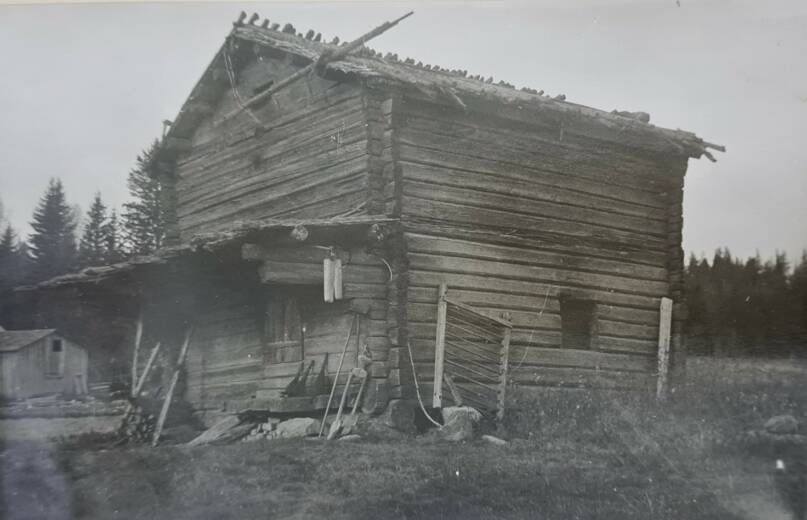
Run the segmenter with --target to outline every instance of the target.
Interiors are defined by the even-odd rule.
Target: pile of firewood
[[[139,406],[134,406],[128,414],[124,416],[118,431],[119,442],[124,443],[144,443],[151,442],[155,430],[157,419],[154,414]]]

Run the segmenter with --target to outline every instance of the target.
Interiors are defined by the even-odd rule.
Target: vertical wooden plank
[[[500,421],[504,418],[506,390],[508,373],[509,357],[509,350],[511,334],[512,329],[509,327],[505,327],[502,341],[501,362],[501,380],[499,384],[497,417]]]
[[[433,390],[433,407],[438,408],[442,406],[442,384],[444,368],[445,350],[445,336],[446,330],[447,308],[446,296],[447,288],[446,283],[441,283],[439,287],[437,323],[435,346],[434,381]]]
[[[670,352],[670,342],[672,311],[673,300],[665,297],[661,299],[660,312],[658,355],[657,398],[662,399],[666,396],[668,383],[669,362]]]

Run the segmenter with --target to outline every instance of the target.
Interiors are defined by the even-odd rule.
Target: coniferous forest
[[[113,264],[134,256],[152,253],[162,244],[164,229],[160,197],[161,183],[149,175],[146,168],[149,156],[156,144],[152,145],[137,157],[134,167],[130,170],[127,181],[131,200],[123,205],[122,211],[107,206],[97,191],[85,215],[69,201],[69,196],[58,178],[52,178],[44,191],[30,221],[32,233],[24,238],[3,217],[2,206],[0,201],[0,291],[20,285],[32,284],[86,267]]]
[[[792,266],[784,254],[776,254],[774,258],[765,260],[758,256],[743,260],[732,256],[729,250],[724,248],[716,251],[711,261],[691,256],[685,271],[685,289],[689,311],[687,321],[688,347],[691,352],[720,355],[807,355],[807,251],[798,262]]]
[[[757,256],[745,260],[733,256],[727,248],[717,249],[712,258],[691,256],[685,268],[685,288],[687,303],[687,348],[692,353],[725,356],[761,355],[807,355],[807,251],[793,264],[781,253],[767,260]],[[19,285],[30,284],[86,267],[116,263],[135,256],[152,253],[162,244],[164,228],[160,197],[160,183],[147,174],[146,165],[155,143],[138,155],[126,181],[131,199],[119,211],[104,204],[101,193],[97,193],[85,215],[70,204],[61,181],[56,177],[49,182],[30,221],[33,232],[26,238],[4,220],[0,200],[0,291]]]

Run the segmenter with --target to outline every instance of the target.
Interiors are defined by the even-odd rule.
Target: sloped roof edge
[[[375,224],[392,224],[399,220],[377,216],[361,216],[359,217],[341,217],[318,219],[307,219],[287,220],[269,219],[237,222],[233,226],[221,231],[199,234],[195,235],[187,242],[180,245],[164,247],[153,254],[138,256],[122,262],[105,266],[89,267],[77,272],[63,275],[40,282],[36,284],[16,287],[14,291],[23,292],[95,283],[132,272],[143,266],[152,266],[166,263],[201,252],[215,252],[230,246],[258,237],[267,232],[286,229],[291,230],[300,226],[313,230],[322,228],[337,229],[368,228]]]
[[[551,97],[531,88],[518,89],[504,81],[494,82],[493,78],[469,74],[464,70],[451,70],[439,66],[425,65],[410,58],[400,59],[394,54],[382,54],[364,46],[342,60],[327,63],[322,71],[344,77],[356,77],[368,82],[375,81],[406,86],[463,104],[462,97],[482,98],[515,107],[530,117],[534,112],[550,113],[564,119],[589,122],[601,128],[600,136],[607,134],[614,136],[614,140],[627,140],[632,146],[660,149],[695,158],[705,156],[714,162],[714,157],[709,150],[725,151],[725,147],[707,142],[691,132],[658,127],[649,123],[649,115],[642,112],[606,111],[567,101],[564,95]],[[266,47],[313,61],[323,54],[338,48],[340,43],[337,37],[330,43],[323,42],[320,34],[310,30],[305,36],[288,23],[281,31],[279,24],[270,25],[267,19],[260,25],[254,25],[257,15],[250,19],[254,24],[243,23],[243,14],[209,65],[184,104],[163,140],[173,137],[188,137],[201,119],[193,107],[205,85],[218,74],[228,42],[235,40]]]
[[[56,332],[56,329],[32,329],[30,330],[10,330],[0,331],[0,352],[12,352],[17,351],[35,342]]]

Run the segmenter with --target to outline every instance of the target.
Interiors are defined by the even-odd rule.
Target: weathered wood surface
[[[670,348],[670,338],[671,330],[673,301],[668,298],[662,298],[660,306],[659,334],[658,343],[658,367],[656,393],[658,399],[662,399],[666,397],[668,386],[668,380]]]
[[[361,91],[352,85],[338,84],[313,76],[277,94],[269,104],[251,110],[267,129],[255,131],[256,124],[246,113],[227,123],[220,122],[220,116],[236,107],[230,89],[223,94],[214,112],[198,128],[192,139],[193,147],[180,158],[177,167],[177,216],[181,237],[187,237],[202,229],[207,231],[224,227],[236,220],[277,217],[330,216],[352,211],[361,212],[367,196],[367,149],[366,118]],[[237,71],[239,93],[247,92],[268,80],[281,78],[297,68],[273,57]]]
[[[187,398],[195,409],[233,408],[234,403],[260,405],[257,401],[277,398],[297,373],[301,362],[315,361],[314,373],[318,372],[328,353],[327,374],[333,379],[346,334],[354,315],[351,309],[359,309],[358,335],[354,335],[345,362],[347,370],[356,366],[357,349],[366,344],[374,360],[369,374],[373,380],[386,380],[389,345],[387,330],[387,296],[388,270],[379,259],[358,249],[340,251],[346,261],[344,293],[345,301],[323,303],[321,294],[323,250],[306,246],[295,248],[274,248],[254,243],[242,248],[242,256],[250,261],[274,259],[285,261],[292,272],[305,271],[307,265],[316,268],[318,281],[307,288],[303,286],[287,290],[290,294],[311,295],[311,302],[301,303],[301,316],[305,330],[302,341],[267,342],[263,335],[263,312],[259,295],[263,291],[274,291],[274,285],[261,285],[259,279],[243,281],[222,279],[200,288],[203,300],[208,293],[211,305],[198,317],[193,348],[190,352],[187,367],[188,378]],[[255,263],[243,264],[243,269],[256,269]]]
[[[437,318],[437,286],[444,281],[450,286],[449,297],[470,305],[491,317],[509,313],[512,324],[509,361],[512,381],[522,384],[645,388],[654,374],[658,339],[659,301],[669,294],[674,281],[670,276],[669,254],[674,241],[680,238],[671,227],[670,197],[677,192],[683,172],[669,155],[638,153],[626,147],[604,145],[588,137],[562,138],[537,124],[535,128],[476,115],[431,110],[429,104],[410,99],[398,106],[400,125],[394,128],[393,150],[400,173],[400,204],[404,230],[406,311],[403,315],[420,373],[429,381],[434,379],[434,330]],[[562,296],[595,301],[596,332],[591,351],[561,349],[561,321],[559,300]]]
[[[174,367],[174,371],[155,427],[151,445],[155,447],[158,443],[174,396],[174,392],[180,376],[183,373],[187,355],[193,331],[192,325],[187,328],[184,340]]]
[[[445,283],[441,283],[439,287],[437,306],[435,342],[434,351],[434,382],[432,406],[438,408],[442,406],[442,379],[444,372],[445,348],[445,344],[447,313],[447,306],[446,297],[447,287]]]

